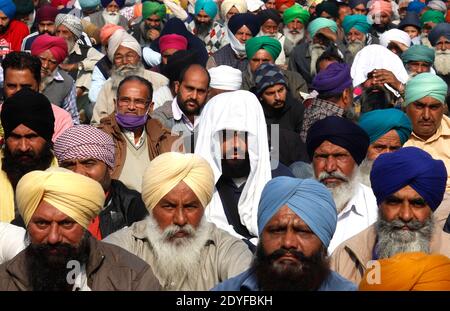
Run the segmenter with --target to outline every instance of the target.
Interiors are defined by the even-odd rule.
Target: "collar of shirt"
[[[145,130],[145,126],[143,130],[143,131],[137,143],[135,143],[135,136],[134,132],[126,130],[127,129],[122,129],[123,133],[125,136],[132,144],[136,149],[138,149],[144,144],[145,140],[146,131]]]
[[[57,81],[64,81],[64,79],[60,72],[58,71],[60,70],[56,70],[53,76],[53,79]]]
[[[177,122],[181,120],[187,127],[190,131],[193,131],[198,125],[198,119],[196,116],[194,119],[194,124],[190,121],[188,117],[183,113],[179,106],[177,101],[177,97],[175,97],[172,102],[172,110],[174,118]]]
[[[442,136],[450,136],[450,118],[445,115],[443,115],[441,122],[441,123],[435,134],[426,140],[423,139],[419,137],[413,132],[412,131],[412,136],[416,139],[420,141],[427,142],[432,142],[439,139]]]
[[[363,189],[359,183],[358,183],[356,191],[352,198],[343,210],[342,210],[340,214],[339,212],[338,219],[346,217],[348,214],[352,212],[359,216],[363,217],[365,212],[358,202],[363,202],[365,201],[364,196]]]

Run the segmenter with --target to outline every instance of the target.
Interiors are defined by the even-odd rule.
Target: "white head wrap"
[[[367,80],[367,75],[375,69],[385,69],[391,71],[401,83],[406,83],[408,80],[408,74],[400,58],[390,50],[380,45],[374,44],[365,47],[357,53],[351,67],[351,76],[353,80],[353,86],[355,87],[363,83]]]
[[[246,0],[224,0],[221,5],[220,9],[222,17],[223,18],[225,19],[226,15],[230,9],[234,6],[239,12],[240,13],[246,13],[247,11],[247,4]]]
[[[141,50],[141,46],[133,36],[129,34],[123,29],[117,29],[111,36],[108,41],[108,47],[107,54],[109,58],[113,63],[114,55],[119,46],[127,47],[133,50],[141,57],[142,55]]]
[[[447,12],[447,7],[445,3],[443,1],[437,0],[433,0],[429,2],[428,2],[427,6],[434,10],[440,11],[440,12],[444,13],[445,16]]]
[[[253,93],[242,90],[223,93],[212,98],[205,106],[201,114],[199,123],[198,138],[194,152],[206,159],[213,169],[215,181],[216,183],[222,174],[221,158],[222,158],[220,134],[223,129],[248,132],[248,151],[250,159],[250,173],[247,179],[238,203],[238,210],[242,224],[254,235],[258,236],[257,217],[257,209],[261,193],[265,185],[271,178],[271,168],[265,117],[260,102]],[[235,236],[240,237],[228,223],[219,194],[216,190],[213,197],[205,212],[208,221],[213,222],[220,228],[227,231]]]
[[[396,41],[401,43],[405,45],[409,48],[411,44],[411,39],[409,35],[405,32],[401,30],[397,29],[394,28],[384,32],[380,37],[379,40],[381,46],[387,47],[391,41]]]
[[[219,65],[221,66],[211,68],[208,71],[210,75],[211,79],[210,83],[210,87],[216,89],[233,91],[241,89],[242,79],[242,72],[239,70],[229,66],[225,65]]]
[[[249,12],[254,12],[256,11],[264,5],[264,2],[260,0],[247,0],[247,7]]]

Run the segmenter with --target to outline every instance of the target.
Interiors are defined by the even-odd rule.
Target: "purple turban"
[[[325,69],[319,72],[314,78],[312,82],[312,89],[316,90],[320,94],[340,94],[346,89],[352,86],[352,79],[350,73],[350,66],[345,63],[332,63]]]
[[[389,196],[408,185],[414,189],[426,202],[434,212],[442,201],[446,186],[447,176],[446,168],[442,160],[436,160],[432,158],[430,154],[416,147],[405,147],[394,152],[381,154],[374,162],[370,176],[372,189],[379,205]]]
[[[115,145],[111,136],[104,132],[90,125],[76,125],[63,132],[63,134],[58,137],[54,145],[54,151],[59,163],[67,160],[92,158],[102,161],[110,168],[114,168],[115,152]]]

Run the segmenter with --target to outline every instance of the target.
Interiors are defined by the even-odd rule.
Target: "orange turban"
[[[383,13],[383,12],[390,16],[391,16],[393,12],[391,3],[383,0],[377,0],[372,2],[369,8],[369,15],[372,16],[374,15]]]
[[[103,26],[100,31],[100,41],[103,46],[105,46],[108,42],[109,39],[114,32],[118,29],[124,29],[123,27],[118,25],[112,24],[107,24]]]
[[[387,259],[383,259],[378,261],[380,265],[380,282],[373,284],[369,284],[367,278],[368,274],[376,275],[375,268],[368,270],[359,285],[359,290],[366,291],[446,291],[450,291],[450,259],[444,255],[436,254],[427,254],[419,252],[401,253]]]
[[[282,5],[286,5],[288,8],[294,5],[295,4],[295,0],[276,0],[275,5],[276,5],[276,9],[279,10]]]

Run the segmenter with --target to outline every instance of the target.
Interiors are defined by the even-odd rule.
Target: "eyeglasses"
[[[137,53],[128,53],[124,55],[118,55],[114,56],[114,62],[123,62],[124,59],[131,62],[135,60],[137,56]]]
[[[118,100],[118,105],[121,107],[129,107],[132,102],[136,108],[145,109],[150,100],[140,99],[134,99],[134,100],[127,97],[119,97]]]

